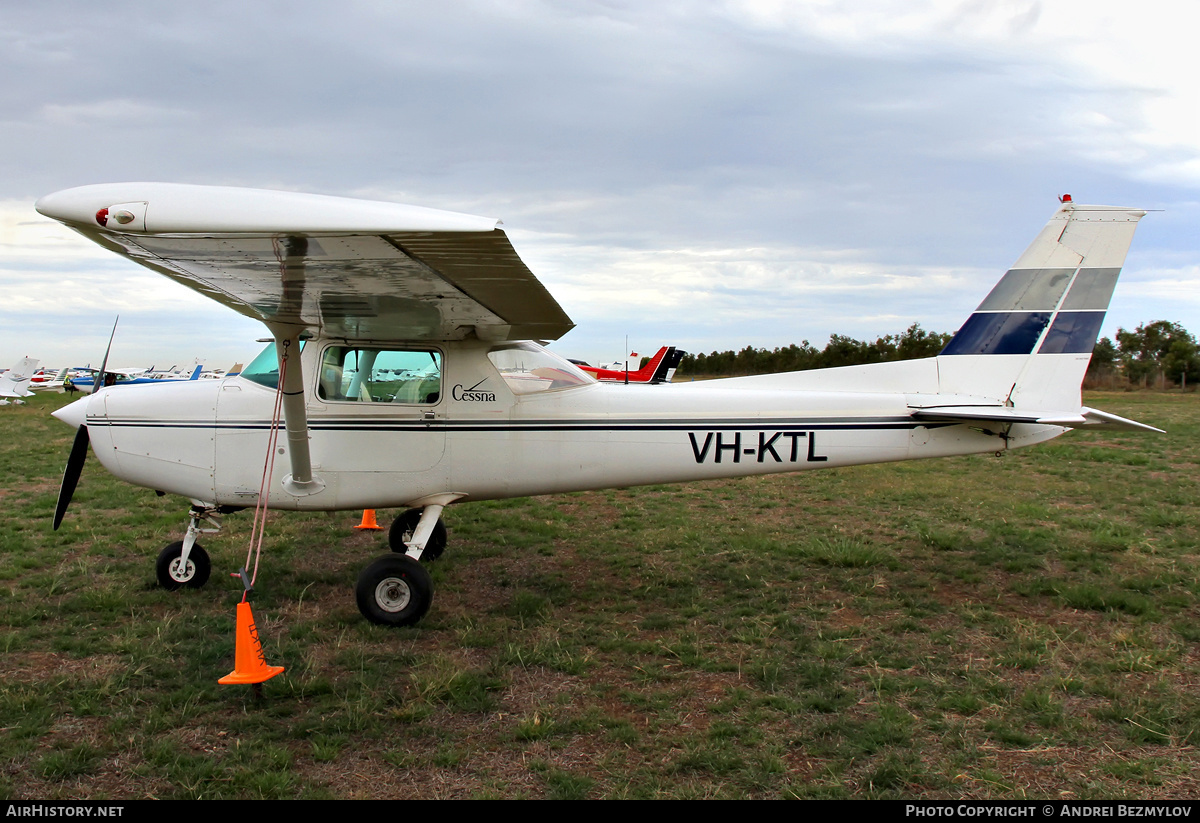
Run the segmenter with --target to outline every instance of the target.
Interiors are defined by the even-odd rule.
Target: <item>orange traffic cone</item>
[[[219,680],[219,684],[259,684],[283,672],[285,667],[267,665],[255,624],[250,604],[244,601],[238,603],[234,671]]]
[[[364,509],[361,524],[353,528],[360,529],[383,530],[377,523],[375,509]]]

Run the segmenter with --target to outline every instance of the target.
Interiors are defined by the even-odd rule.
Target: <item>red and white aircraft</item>
[[[670,382],[679,363],[686,353],[673,347],[664,346],[643,366],[635,371],[591,366],[585,362],[574,360],[569,361],[601,382],[656,384]],[[636,353],[630,356],[636,357]]]
[[[48,372],[43,368],[33,375],[30,386],[31,390],[49,390],[61,393],[63,392],[68,369],[64,367],[55,372]]]
[[[1097,426],[1157,430],[1082,405],[1079,387],[1142,210],[1065,202],[938,356],[917,360],[679,384],[653,392],[637,386],[599,386],[591,376],[530,340],[555,340],[574,325],[521,260],[494,219],[393,204],[282,192],[149,183],[84,186],[43,197],[36,208],[100,244],[265,324],[275,341],[238,377],[101,390],[55,413],[77,430],[54,521],[60,523],[91,441],[107,470],[132,483],[192,499],[187,537],[162,550],[158,580],[168,587],[203,585],[210,561],[195,540],[210,517],[245,507],[323,511],[409,507],[389,533],[392,553],[376,559],[360,574],[355,595],[364,617],[383,625],[412,625],[426,613],[432,600],[432,580],[419,561],[438,555],[445,544],[442,507],[467,501],[1001,451],[1041,443],[1074,428]],[[286,435],[273,445],[280,408]]]

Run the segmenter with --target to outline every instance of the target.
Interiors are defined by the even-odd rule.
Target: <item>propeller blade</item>
[[[65,469],[60,487],[60,491],[53,521],[53,529],[57,530],[71,501],[85,462],[90,441],[87,425],[80,425],[77,431]]]
[[[99,390],[103,385],[106,366],[119,319],[119,314],[116,318],[100,371],[96,375],[93,387],[93,394]]]
[[[90,439],[86,423],[79,425],[64,471],[53,522],[53,529],[57,531],[71,501],[83,468],[87,455]],[[106,367],[119,320],[119,314],[115,320],[100,370],[96,375],[93,386],[93,397],[103,385]]]

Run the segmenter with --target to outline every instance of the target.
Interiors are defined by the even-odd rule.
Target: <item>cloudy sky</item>
[[[694,351],[826,341],[831,332],[872,339],[919,321],[927,330],[954,331],[1069,192],[1079,201],[1161,209],[1143,219],[1103,333],[1157,319],[1176,320],[1200,334],[1200,61],[1194,41],[1200,6],[1167,2],[922,0],[663,2],[513,0],[432,2],[64,2],[0,7],[0,366],[27,354],[54,366],[100,359],[114,315],[122,315],[112,365],[205,361],[220,367],[252,355],[263,327],[101,250],[32,211],[37,196],[86,183],[144,180],[264,187],[391,200],[500,217],[518,250],[578,325],[553,348],[572,357],[606,359],[669,342]]]

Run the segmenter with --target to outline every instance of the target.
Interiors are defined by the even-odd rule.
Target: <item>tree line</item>
[[[1200,348],[1195,337],[1178,323],[1162,321],[1139,325],[1133,332],[1118,328],[1115,342],[1105,336],[1098,341],[1092,355],[1087,377],[1092,385],[1112,387],[1118,380],[1132,386],[1166,388],[1168,384],[1185,387],[1200,380]]]
[[[823,349],[818,349],[808,341],[770,349],[747,346],[738,351],[686,354],[679,364],[676,380],[694,376],[715,377],[774,373],[912,359],[935,356],[946,346],[954,334],[925,331],[916,322],[901,334],[886,335],[870,341],[834,334]],[[1186,386],[1200,381],[1200,350],[1195,337],[1178,323],[1156,321],[1140,325],[1134,330],[1119,329],[1115,341],[1105,336],[1096,343],[1086,379],[1092,385],[1114,387],[1121,385],[1165,388],[1168,384]]]

